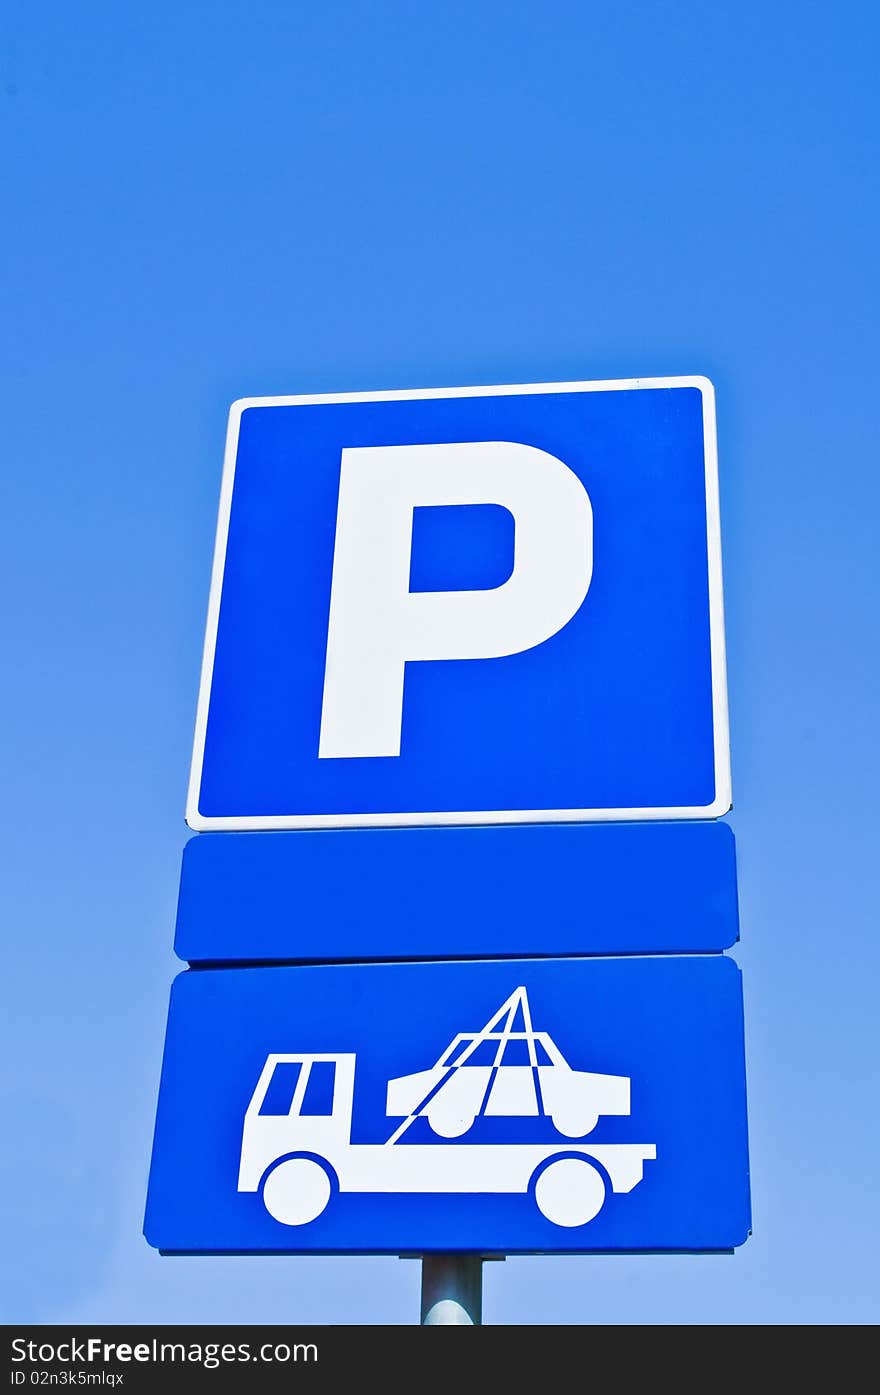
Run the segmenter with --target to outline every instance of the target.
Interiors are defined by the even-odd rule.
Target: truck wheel
[[[268,1212],[276,1221],[289,1226],[303,1225],[313,1221],[325,1210],[332,1193],[331,1179],[323,1166],[312,1158],[296,1157],[281,1162],[268,1176],[263,1186],[263,1201]]]
[[[535,1200],[539,1210],[548,1220],[559,1226],[571,1228],[586,1224],[598,1214],[604,1204],[606,1188],[602,1174],[584,1158],[565,1156],[550,1162],[538,1175],[535,1184]]]

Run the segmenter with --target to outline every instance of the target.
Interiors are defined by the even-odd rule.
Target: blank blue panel
[[[676,823],[523,825],[457,828],[291,830],[274,833],[204,833],[191,838],[184,851],[175,945],[178,956],[192,962],[347,960],[614,953],[711,952],[730,946],[739,937],[735,845],[730,826],[714,822]]]
[[[671,957],[188,970],[174,984],[165,1049],[145,1226],[150,1244],[172,1252],[424,1252],[458,1250],[494,1253],[727,1250],[747,1239],[750,1223],[741,990],[739,968],[723,956]],[[281,1119],[262,1115],[259,1096],[267,1060],[280,1054],[332,1057],[337,1064],[332,1113],[308,1104]],[[528,1041],[527,1021],[535,1042],[547,1046],[550,1064],[539,1060],[540,1090],[533,1072],[504,1051],[487,1099],[488,1068],[465,1064],[431,1073],[460,1034],[488,1043]],[[457,1101],[451,1128],[444,1106],[444,1090]]]

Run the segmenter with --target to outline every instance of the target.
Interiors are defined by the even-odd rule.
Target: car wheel
[[[599,1119],[598,1114],[584,1115],[577,1116],[560,1111],[551,1115],[554,1126],[558,1132],[569,1138],[582,1138],[591,1133],[598,1123]]]
[[[475,1121],[474,1116],[454,1115],[437,1110],[432,1111],[428,1109],[427,1115],[430,1126],[433,1132],[443,1138],[455,1138],[463,1136],[473,1125]]]

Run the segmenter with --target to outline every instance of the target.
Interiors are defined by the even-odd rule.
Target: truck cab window
[[[277,1062],[259,1110],[261,1116],[285,1116],[289,1114],[302,1066],[302,1062]]]
[[[333,1111],[333,1102],[335,1082],[336,1063],[332,1061],[312,1061],[300,1110],[300,1116],[330,1116]]]

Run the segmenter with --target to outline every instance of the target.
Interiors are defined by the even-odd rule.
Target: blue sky
[[[11,1],[0,40],[4,184],[0,598],[7,669],[2,687],[4,1007],[1,1306],[8,1321],[409,1321],[418,1311],[418,1265],[391,1259],[160,1259],[140,1235],[168,988],[186,784],[227,405],[242,395],[705,373],[717,387],[736,834],[739,844],[755,1235],[734,1257],[518,1258],[487,1270],[484,1313],[491,1322],[862,1322],[877,1319],[877,819],[877,407],[877,6],[866,4],[541,3],[162,3],[148,7]]]

